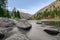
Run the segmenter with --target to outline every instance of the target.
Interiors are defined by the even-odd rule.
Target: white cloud
[[[18,10],[22,12],[29,13],[31,13],[29,9],[25,9],[15,8]],[[8,6],[8,10],[12,11],[13,8],[9,7]]]
[[[10,7],[8,7],[8,10],[12,11],[12,8]]]
[[[25,9],[15,8],[21,12],[28,13],[33,15],[34,13],[38,11],[38,9],[41,9],[38,7],[32,7],[28,9]],[[8,8],[11,12],[13,8],[9,7]]]
[[[39,7],[32,7],[28,9],[19,9],[18,7],[18,11],[19,10],[22,12],[28,13],[33,15],[34,14],[41,8]]]
[[[21,9],[17,8],[17,10],[22,11],[20,12],[30,13],[28,9]]]

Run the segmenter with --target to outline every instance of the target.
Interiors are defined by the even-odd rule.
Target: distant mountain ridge
[[[20,15],[22,19],[29,19],[32,15],[28,13],[20,12]]]
[[[60,0],[57,0],[55,1],[49,5],[43,8],[34,14],[31,18],[31,19],[35,19],[39,17],[38,16],[42,15],[40,14],[46,11],[48,12],[56,10],[54,9],[60,10]]]

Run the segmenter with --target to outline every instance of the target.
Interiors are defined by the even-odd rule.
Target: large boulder
[[[60,32],[56,29],[50,29],[52,28],[48,29],[44,29],[44,31],[51,35],[56,35]]]
[[[15,34],[7,38],[6,40],[30,40],[23,34],[17,33],[19,34]]]
[[[8,28],[9,27],[13,27],[15,25],[14,21],[7,18],[0,18],[0,27],[4,27]]]
[[[25,30],[30,30],[30,29],[32,26],[30,23],[29,24],[27,20],[19,20],[17,24],[16,24],[18,28]]]

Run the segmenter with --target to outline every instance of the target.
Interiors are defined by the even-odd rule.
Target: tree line
[[[17,9],[15,8],[11,11],[10,12],[7,8],[8,1],[7,3],[8,0],[0,0],[0,17],[12,18],[14,19],[19,18],[21,18],[19,10],[15,10]]]

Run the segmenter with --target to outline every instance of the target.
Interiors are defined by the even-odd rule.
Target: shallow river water
[[[35,23],[38,21],[34,20],[30,20],[29,23],[32,24],[32,29],[31,27],[30,31],[26,32],[27,37],[32,40],[60,40],[60,33],[57,35],[56,36],[50,35],[43,31],[45,28],[49,28],[51,26],[49,26],[38,24]]]

